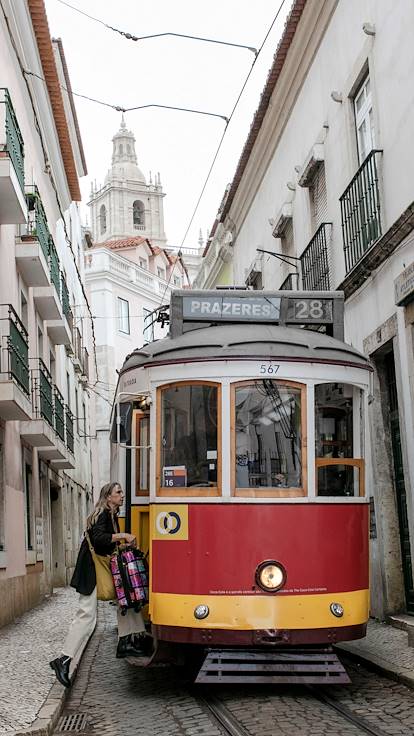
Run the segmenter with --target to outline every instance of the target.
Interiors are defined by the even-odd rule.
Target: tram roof
[[[369,368],[368,358],[348,344],[319,332],[305,329],[287,327],[271,324],[221,324],[184,333],[175,338],[167,337],[148,344],[132,353],[127,357],[120,374],[135,368],[161,364],[234,359],[243,360],[262,359],[279,360],[285,362],[318,362],[357,366],[363,368]]]

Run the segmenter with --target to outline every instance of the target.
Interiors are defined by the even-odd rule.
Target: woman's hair
[[[100,492],[99,498],[91,514],[87,518],[86,524],[86,528],[89,529],[95,523],[102,512],[106,509],[110,511],[115,516],[115,512],[109,507],[108,499],[113,490],[116,486],[120,486],[119,482],[113,482],[107,484],[103,486]]]

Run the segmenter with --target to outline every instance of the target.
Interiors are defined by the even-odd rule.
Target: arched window
[[[131,149],[130,144],[128,144],[126,145],[127,153],[129,154],[131,153]]]
[[[133,202],[133,225],[135,229],[142,229],[145,227],[144,206],[142,201],[137,200]]]
[[[100,219],[100,233],[103,234],[106,232],[107,223],[106,222],[106,209],[105,205],[101,205],[100,210],[99,221]]]
[[[119,155],[122,156],[123,154],[123,146],[121,143],[119,146]]]

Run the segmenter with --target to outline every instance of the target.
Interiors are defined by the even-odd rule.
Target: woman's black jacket
[[[112,553],[116,547],[116,543],[112,542],[112,534],[119,532],[119,526],[117,517],[112,515],[109,510],[104,509],[98,517],[96,521],[90,528],[88,532],[91,543],[96,553],[100,555],[107,555]],[[86,538],[84,538],[79,551],[74,571],[70,585],[76,589],[78,593],[85,595],[90,595],[93,591],[96,585],[96,576],[94,564]]]

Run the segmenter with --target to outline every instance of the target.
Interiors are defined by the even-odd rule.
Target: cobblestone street
[[[48,664],[50,659],[59,654],[63,638],[78,605],[78,595],[70,588],[58,588],[51,599],[46,599],[43,603],[18,619],[11,625],[4,627],[0,633],[0,734],[6,734],[18,728],[23,729],[32,723],[55,681],[54,675]]]
[[[209,688],[195,687],[186,682],[181,671],[170,667],[143,669],[115,659],[116,635],[111,607],[102,606],[99,626],[85,654],[77,677],[63,713],[63,717],[73,714],[85,714],[88,720],[84,733],[112,736],[119,733],[128,736],[138,733],[148,736],[217,736],[228,733],[216,720],[206,705],[211,694],[224,705],[233,721],[241,727],[240,733],[252,736],[326,736],[333,734],[344,736],[355,736],[368,732],[359,725],[351,723],[332,707],[332,703],[345,708],[353,715],[363,719],[372,732],[392,736],[411,736],[414,732],[414,693],[404,686],[380,676],[349,660],[345,662],[353,684],[349,686],[314,690],[296,686],[241,686]],[[318,694],[328,696],[328,702],[319,701]]]

